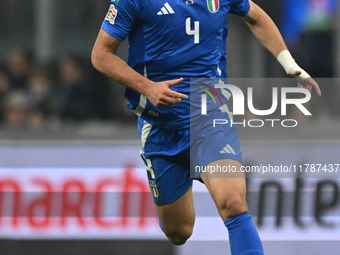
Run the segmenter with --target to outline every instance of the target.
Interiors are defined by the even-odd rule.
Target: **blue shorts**
[[[191,129],[167,129],[154,126],[140,118],[138,123],[138,127],[143,146],[141,154],[147,168],[147,172],[150,188],[153,194],[154,202],[158,205],[170,204],[178,199],[187,192],[192,185],[192,180],[198,178],[200,174],[193,171],[196,166],[204,167],[212,162],[223,159],[233,159],[242,163],[242,154],[240,148],[238,133],[235,126],[225,125],[218,125],[214,128],[212,125],[214,119],[229,119],[228,113],[219,111],[215,111],[203,120],[200,118],[196,121],[191,121]]]

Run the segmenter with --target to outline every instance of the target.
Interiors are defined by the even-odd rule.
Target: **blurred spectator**
[[[10,85],[10,83],[9,79],[5,73],[0,71],[0,122],[3,120],[4,116],[3,117],[4,111],[6,96],[8,92]]]
[[[7,96],[6,101],[5,99],[4,121],[7,126],[15,128],[16,127],[24,127],[26,122],[27,111],[28,105],[28,101],[23,91],[17,90],[16,91],[10,92]]]
[[[31,56],[29,52],[23,48],[19,47],[14,47],[16,48],[11,49],[7,57],[7,64],[6,62],[7,73],[9,77],[11,85],[11,88],[15,89],[19,89],[24,88],[24,87],[27,83],[27,81],[31,68],[33,65]]]
[[[27,99],[28,103],[27,121],[27,125],[32,128],[38,128],[44,125],[47,120],[56,116],[57,114],[57,97],[56,97],[47,74],[43,69],[39,69],[37,68],[30,74],[27,85],[25,89],[25,95]]]
[[[52,87],[51,83],[46,72],[42,69],[37,69],[32,72],[29,78],[27,86],[25,92],[29,102],[29,107],[32,109],[38,109],[44,117],[49,117],[53,116],[57,114],[57,97],[55,96],[55,92]]]
[[[35,129],[43,127],[46,122],[46,118],[42,111],[38,107],[38,105],[33,104],[29,101],[29,97],[25,94],[23,90],[16,90],[9,93],[6,99],[5,105],[4,116],[4,124],[11,128],[26,128]]]
[[[8,91],[10,86],[10,82],[8,77],[4,72],[0,71],[0,94],[4,94]]]
[[[335,44],[334,26],[337,24],[335,20],[338,8],[337,0],[303,0],[299,1],[291,0],[283,0],[283,17],[281,30],[294,56],[296,56],[298,63],[303,63],[304,68],[314,77],[334,77],[335,71],[332,59],[334,54]]]
[[[95,117],[95,108],[93,96],[93,90],[91,86],[92,84],[90,79],[84,69],[82,65],[80,60],[75,57],[71,56],[67,56],[60,61],[59,64],[60,77],[59,92],[60,98],[59,96],[61,111],[61,118],[65,120],[77,120],[75,121],[91,119]]]

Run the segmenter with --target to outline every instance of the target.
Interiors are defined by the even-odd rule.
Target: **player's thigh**
[[[192,179],[190,178],[189,163],[188,159],[185,157],[185,153],[173,156],[155,156],[145,159],[148,171],[148,178],[153,197],[164,232],[168,233],[183,230],[185,231],[193,227],[195,215],[192,194]]]
[[[242,163],[242,154],[239,141],[239,137],[237,131],[236,126],[222,125],[212,125],[215,119],[227,119],[229,124],[231,121],[228,113],[215,110],[210,113],[204,118],[198,118],[197,123],[193,123],[191,127],[191,148],[190,146],[193,176],[196,178],[200,177],[201,172],[217,170],[214,172],[219,172],[226,169],[219,169],[221,168],[211,169],[207,168],[213,162],[226,159],[237,161]]]
[[[201,176],[211,195],[223,220],[225,221],[232,217],[242,213],[248,211],[246,200],[246,183],[245,178],[243,173],[238,172],[237,174],[233,173],[224,172],[224,173],[215,175],[215,174],[206,173],[202,173]],[[222,159],[211,163],[207,166],[218,167],[225,167],[240,170],[242,164],[236,160],[230,159]]]
[[[177,200],[170,204],[160,205],[156,205],[157,210],[162,224],[165,232],[172,232],[183,231],[191,233],[195,220],[195,214],[193,201],[192,190],[192,186],[188,191]]]
[[[185,226],[192,226],[194,221],[194,209],[192,195],[192,180],[190,177],[189,130],[181,130],[163,129],[158,127],[152,126],[145,121],[139,120],[139,127],[144,147],[142,151],[142,156],[147,168],[147,174],[151,191],[153,196],[164,231],[168,232],[173,230],[173,228],[179,229]]]

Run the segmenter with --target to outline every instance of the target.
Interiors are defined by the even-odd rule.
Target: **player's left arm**
[[[310,91],[314,88],[317,94],[317,95],[321,96],[321,91],[318,84],[312,79],[308,73],[298,66],[288,50],[283,38],[276,25],[275,24],[265,11],[264,11],[257,5],[250,0],[250,9],[247,15],[243,17],[246,23],[249,27],[254,35],[266,49],[270,51],[278,60],[285,70],[288,76],[295,78],[299,81],[299,87],[304,87]]]

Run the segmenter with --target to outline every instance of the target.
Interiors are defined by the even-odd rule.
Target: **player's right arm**
[[[102,28],[98,35],[97,39],[93,48],[91,58],[93,66],[99,71],[114,80],[146,96],[151,103],[157,107],[171,106],[178,103],[183,99],[187,99],[186,95],[174,91],[169,88],[172,86],[181,83],[183,79],[182,78],[160,82],[153,82],[137,72],[126,64],[123,60],[116,55],[116,52],[120,44],[120,41],[107,33]]]

